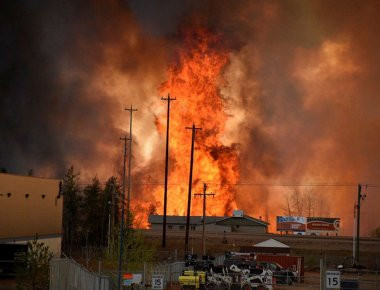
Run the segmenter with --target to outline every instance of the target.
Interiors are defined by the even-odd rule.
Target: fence
[[[88,290],[112,290],[116,287],[117,275],[115,271],[107,273],[107,276],[94,273],[87,270],[71,259],[66,258],[52,260],[50,267],[50,290]],[[282,276],[278,272],[274,276],[273,283],[276,283],[275,290],[288,289],[330,289],[326,287],[327,278],[326,273],[330,270],[337,271],[337,267],[332,267],[331,258],[327,256],[327,259],[320,259],[320,268],[305,272],[305,275],[301,277],[302,283],[297,279],[293,279],[290,281],[288,276]],[[137,274],[141,274],[142,280],[139,284],[134,286],[134,289],[144,289],[151,288],[152,279],[154,275],[159,275],[163,277],[164,281],[164,288],[172,290],[179,289],[179,277],[185,269],[185,262],[175,262],[173,263],[161,263],[157,264],[151,263],[145,263],[142,269],[130,272]],[[341,289],[351,290],[358,289],[371,289],[380,290],[380,273],[376,267],[375,270],[364,269],[360,271],[340,270],[340,281]],[[217,257],[214,264],[218,265],[223,264],[224,257]]]
[[[50,264],[50,290],[111,290],[113,289],[111,281],[109,277],[97,274],[89,271],[77,263],[73,260],[69,258],[61,258],[59,259],[53,259]]]

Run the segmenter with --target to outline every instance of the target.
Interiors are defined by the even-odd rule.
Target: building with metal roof
[[[209,232],[230,232],[263,233],[267,233],[269,223],[259,219],[244,215],[242,211],[234,211],[233,216],[205,216],[205,230]],[[186,216],[175,216],[167,215],[167,231],[185,231],[186,225]],[[150,224],[150,228],[153,230],[162,230],[163,224],[163,215],[150,215],[148,220]],[[195,231],[201,231],[203,224],[203,216],[190,216],[190,230]]]

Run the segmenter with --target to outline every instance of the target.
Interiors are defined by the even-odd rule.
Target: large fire
[[[222,81],[221,73],[228,60],[228,52],[220,43],[221,38],[204,29],[184,33],[183,47],[179,49],[177,62],[171,65],[168,70],[168,78],[159,89],[159,96],[165,96],[169,94],[177,99],[172,106],[170,118],[170,169],[168,183],[168,214],[185,215],[187,208],[188,186],[191,140],[191,131],[184,127],[191,127],[193,123],[202,130],[196,132],[194,158],[193,185],[193,193],[202,192],[204,181],[208,186],[208,192],[214,192],[216,196],[208,201],[207,215],[228,215],[236,207],[234,184],[239,180],[239,161],[235,144],[229,146],[222,143],[222,139],[228,115],[226,101],[221,97],[218,87]],[[155,202],[158,214],[163,212],[163,187],[157,187],[154,194]],[[157,117],[157,128],[163,137],[166,133],[166,112]],[[202,203],[200,199],[192,198],[191,215],[202,215]]]

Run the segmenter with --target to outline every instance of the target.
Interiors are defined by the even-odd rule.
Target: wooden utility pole
[[[194,146],[195,136],[196,130],[201,130],[201,128],[196,128],[194,122],[192,127],[186,127],[186,129],[191,129],[192,131],[191,153],[190,160],[190,169],[189,180],[188,201],[187,211],[186,226],[185,247],[185,254],[188,254],[188,248],[189,232],[190,222],[191,204],[192,184],[193,164]]]
[[[130,112],[130,124],[129,139],[128,137],[129,143],[129,150],[128,169],[128,186],[127,205],[127,234],[130,224],[130,206],[131,178],[131,171],[132,151],[132,118],[133,112],[135,112],[138,110],[133,108],[131,104],[130,108],[126,108],[125,110]]]
[[[355,264],[359,264],[359,253],[360,235],[360,216],[361,200],[365,201],[364,200],[366,196],[366,193],[362,194],[362,185],[360,184],[358,184],[358,198],[356,206],[356,247],[354,261]]]
[[[118,271],[118,285],[117,289],[120,290],[121,288],[121,281],[122,261],[123,246],[124,228],[124,214],[125,208],[124,204],[125,196],[125,181],[126,161],[126,147],[127,139],[128,139],[125,135],[124,137],[119,139],[124,141],[124,145],[123,164],[123,169],[122,190],[122,209],[121,213],[120,232],[120,236],[119,241],[120,239],[119,248]]]
[[[167,196],[168,176],[168,169],[169,149],[169,131],[170,111],[170,102],[174,100],[176,100],[176,98],[170,98],[170,97],[169,93],[167,98],[161,98],[161,100],[167,101],[167,122],[166,143],[166,147],[165,168],[165,176],[164,197],[164,203],[163,222],[163,226],[162,243],[162,247],[165,248],[166,246],[166,230],[167,210]]]
[[[120,243],[119,254],[118,277],[118,290],[120,290],[121,284],[122,259],[123,252],[124,232],[124,214],[125,192],[125,181],[126,147],[126,141],[129,140],[129,148],[128,171],[128,184],[127,207],[127,234],[128,234],[130,222],[130,201],[131,179],[131,170],[132,148],[132,113],[137,110],[132,107],[124,109],[130,111],[130,127],[129,138],[125,137],[120,139],[124,140],[124,152],[123,179],[122,202],[122,217],[120,228]]]
[[[203,221],[202,238],[202,247],[204,257],[206,254],[206,250],[205,235],[205,227],[206,209],[206,198],[209,196],[215,197],[213,196],[216,194],[212,193],[206,193],[207,188],[207,184],[205,182],[204,184],[204,188],[203,193],[198,193],[194,195],[197,196],[202,196],[203,198]]]

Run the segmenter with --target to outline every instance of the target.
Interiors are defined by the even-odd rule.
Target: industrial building
[[[60,180],[27,176],[0,173],[0,243],[25,243],[30,240],[32,240],[37,236],[39,240],[45,243],[55,254],[59,254],[61,249],[62,215],[63,199],[59,194],[59,186]]]
[[[205,216],[205,230],[209,232],[230,232],[253,233],[267,233],[269,223],[246,215],[240,210],[235,210],[232,216]],[[167,215],[167,231],[185,231],[186,225],[186,216],[173,216]],[[153,230],[162,230],[163,226],[163,215],[150,215],[148,220],[150,224],[150,228]],[[190,216],[190,231],[202,231],[203,223],[203,216]]]

